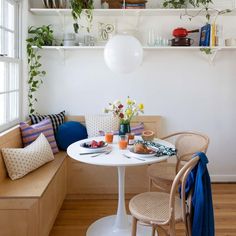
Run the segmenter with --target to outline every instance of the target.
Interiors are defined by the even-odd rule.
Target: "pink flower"
[[[122,113],[120,113],[119,116],[121,119],[124,118],[124,114]]]

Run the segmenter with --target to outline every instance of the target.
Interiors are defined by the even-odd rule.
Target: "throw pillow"
[[[24,122],[21,122],[20,125],[21,132],[22,136],[22,140],[24,145],[24,147],[30,144],[37,139],[40,134],[43,133],[47,139],[49,143],[54,154],[58,152],[59,152],[55,138],[51,121],[50,119],[46,119],[37,124],[31,125],[31,126]]]
[[[141,135],[144,130],[144,125],[143,123],[139,123],[139,124],[132,126],[131,127],[131,133],[135,134],[136,135]],[[119,132],[117,129],[113,131],[114,136],[115,135],[118,135],[119,133]],[[102,129],[100,132],[99,130],[100,135],[105,135],[105,133]]]
[[[64,123],[65,119],[65,111],[63,111],[57,114],[43,115],[34,115],[36,114],[29,115],[29,116],[31,120],[32,124],[36,124],[45,119],[46,118],[50,118],[51,120],[54,132],[55,133],[56,133],[59,126],[63,123]]]
[[[57,143],[59,148],[63,150],[66,150],[69,145],[77,141],[87,138],[87,131],[85,127],[80,122],[72,121],[68,121],[59,126],[56,136]]]
[[[88,138],[89,137],[99,136],[100,135],[99,131],[103,130],[101,131],[107,132],[117,130],[119,123],[119,119],[111,116],[109,115],[86,115],[85,117],[85,121],[88,134]]]
[[[12,180],[18,179],[22,177],[46,163],[53,160],[54,158],[51,148],[47,140],[43,134],[41,134],[33,143],[28,146],[24,148],[3,148],[2,151],[3,157],[9,176]]]

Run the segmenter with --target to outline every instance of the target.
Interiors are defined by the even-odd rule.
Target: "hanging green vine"
[[[163,7],[166,8],[172,8],[176,9],[185,8],[187,7],[188,0],[165,0],[163,3]]]
[[[36,27],[32,26],[28,28],[28,33],[30,37],[26,39],[27,43],[28,65],[29,66],[28,73],[29,74],[28,85],[29,86],[28,93],[29,113],[31,114],[35,113],[34,103],[38,101],[35,97],[35,93],[43,82],[42,77],[46,75],[45,71],[41,69],[42,64],[40,62],[41,56],[40,56],[38,51],[33,47],[42,48],[42,46],[51,46],[53,42],[54,37],[53,36],[53,30],[52,30],[50,25],[46,26],[44,25],[40,27]]]
[[[79,29],[84,28],[86,28],[87,32],[90,32],[90,30],[93,18],[93,0],[70,0],[72,11],[72,16],[74,20],[73,28],[75,33],[78,33]],[[84,26],[78,23],[78,19],[81,19],[81,16],[84,15],[86,20],[88,22],[88,26]]]

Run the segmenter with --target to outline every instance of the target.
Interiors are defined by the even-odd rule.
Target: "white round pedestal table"
[[[125,193],[124,189],[125,185],[125,167],[132,166],[146,165],[151,164],[165,160],[169,157],[168,156],[156,157],[151,157],[145,158],[145,161],[140,160],[133,158],[126,158],[123,154],[129,155],[129,150],[120,150],[118,146],[118,137],[115,136],[113,144],[108,144],[113,150],[108,154],[103,154],[96,157],[92,157],[92,155],[80,155],[81,152],[84,152],[80,145],[85,142],[92,140],[104,140],[104,137],[98,137],[82,140],[74,143],[69,146],[67,150],[68,155],[75,160],[88,164],[115,167],[118,169],[118,203],[117,214],[115,215],[104,217],[98,220],[91,225],[89,227],[87,231],[86,236],[131,236],[131,216],[128,216],[126,212],[125,201]],[[151,235],[151,227],[146,226],[138,225],[137,236],[146,236]],[[165,145],[169,147],[174,147],[173,145],[167,142],[162,140],[156,139],[158,143]]]

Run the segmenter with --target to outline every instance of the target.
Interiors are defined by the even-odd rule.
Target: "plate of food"
[[[101,141],[91,140],[93,141],[89,141],[87,142],[81,143],[80,147],[85,151],[93,152],[97,152],[100,151],[98,152],[105,150],[107,148],[108,144],[102,140]]]
[[[148,157],[152,157],[155,156],[156,152],[151,148],[145,145],[146,144],[139,143],[135,143],[133,147],[129,149],[129,151],[132,156],[140,157],[144,157],[144,158]]]

